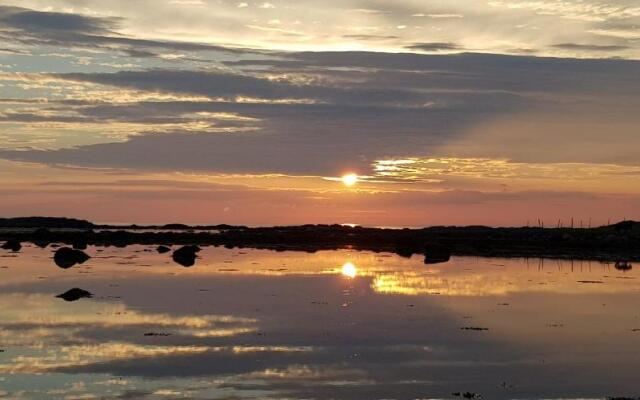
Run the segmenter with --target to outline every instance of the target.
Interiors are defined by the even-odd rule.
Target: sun
[[[351,173],[343,175],[341,179],[344,185],[350,187],[355,185],[359,180],[359,178],[357,174],[353,173]]]
[[[357,268],[354,264],[350,262],[346,262],[342,267],[341,271],[342,275],[343,275],[350,278],[354,278],[357,274]]]

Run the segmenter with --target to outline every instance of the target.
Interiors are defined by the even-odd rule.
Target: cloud
[[[415,50],[428,52],[445,51],[450,51],[461,50],[460,46],[454,43],[446,42],[425,42],[421,43],[415,43],[404,47],[410,50]]]
[[[640,16],[640,7],[630,6],[623,1],[607,3],[602,3],[595,1],[578,1],[574,2],[570,1],[522,0],[493,0],[488,3],[494,7],[504,7],[509,9],[522,10],[530,10],[541,15],[549,15],[560,16],[564,18],[593,22],[605,21],[609,19],[625,18],[636,17]]]
[[[278,58],[262,59],[244,58],[240,60],[223,62],[227,66],[239,68],[248,68],[253,66],[270,67],[275,71],[282,70],[304,72],[306,68],[315,71],[324,69],[327,74],[338,68],[360,71],[365,76],[379,78],[379,72],[388,73],[392,76],[402,76],[405,80],[393,82],[406,87],[438,88],[476,90],[497,90],[517,92],[534,91],[556,92],[577,91],[589,91],[601,86],[611,90],[625,91],[629,84],[629,77],[640,64],[637,60],[586,60],[471,53],[449,54],[427,54],[393,53],[346,51],[348,52],[303,52],[277,53]],[[349,72],[336,72],[343,75]]]
[[[630,28],[625,31],[632,34],[640,14],[637,7],[626,0],[615,0],[606,4],[594,1],[576,3],[569,1],[493,1],[473,5],[457,2],[400,0],[393,2],[364,2],[356,0],[329,0],[320,5],[309,0],[277,3],[221,2],[216,4],[192,0],[176,2],[166,1],[159,4],[146,0],[138,2],[133,6],[122,0],[112,0],[108,4],[92,0],[85,0],[81,9],[71,0],[63,0],[53,5],[40,6],[39,11],[16,7],[5,7],[7,15],[12,10],[4,28],[14,30],[14,40],[28,45],[49,44],[61,46],[94,46],[107,47],[144,46],[158,49],[182,47],[183,42],[193,42],[195,38],[215,38],[220,43],[229,43],[231,47],[241,48],[284,49],[383,48],[388,51],[414,50],[407,47],[428,37],[435,43],[456,43],[462,48],[473,48],[479,51],[512,54],[519,48],[533,48],[541,54],[557,55],[550,43],[589,43],[605,32],[612,33],[611,24],[626,22]],[[630,48],[623,54],[628,57],[637,56],[637,48]],[[128,44],[111,42],[115,37],[135,41]],[[208,51],[203,42],[198,48],[182,51]],[[579,56],[597,55],[598,51],[590,52],[585,49]],[[224,45],[217,49],[212,44],[208,50],[225,52]],[[20,2],[35,8],[39,2]],[[44,37],[42,28],[53,35]],[[7,42],[12,41],[11,35],[4,35]],[[278,28],[268,24],[277,20]],[[247,13],[245,7],[251,7],[253,13]],[[63,29],[68,19],[70,29]],[[545,34],[535,34],[539,29]],[[171,39],[149,39],[155,37]]]
[[[372,40],[370,41],[385,40],[390,40],[399,39],[399,36],[391,35],[382,35],[360,34],[349,34],[347,35],[342,35],[343,38],[348,39],[362,40],[367,41]]]
[[[24,8],[7,6],[0,6],[0,39],[9,43],[18,42],[28,46],[48,46],[99,49],[105,51],[119,51],[132,57],[160,57],[158,53],[151,50],[199,52],[210,51],[229,53],[242,53],[246,50],[214,45],[190,42],[180,42],[168,40],[157,40],[133,38],[117,33],[123,18],[111,17],[95,17],[72,13],[67,13],[44,11],[36,11]]]
[[[553,47],[566,50],[590,51],[603,52],[613,52],[627,49],[630,47],[623,45],[602,45],[588,44],[566,43],[554,44]]]
[[[97,34],[106,34],[113,33],[113,29],[117,29],[119,18],[99,18],[70,13],[46,12],[36,11],[20,7],[0,6],[0,25],[21,31],[26,30],[47,33],[70,32]]]
[[[639,62],[620,60],[580,60],[488,55],[484,54],[427,55],[362,52],[309,52],[301,53],[281,53],[274,57],[227,62],[228,69],[154,69],[108,73],[76,73],[37,75],[40,84],[83,85],[73,96],[84,96],[89,90],[106,90],[103,99],[114,89],[167,96],[167,101],[135,101],[124,104],[67,102],[36,110],[15,108],[2,114],[5,123],[66,123],[70,129],[82,124],[115,128],[119,124],[144,124],[148,127],[131,132],[139,135],[120,142],[46,150],[0,150],[1,158],[55,164],[171,170],[188,170],[251,173],[274,173],[333,176],[350,167],[366,174],[377,159],[456,155],[519,160],[526,156],[526,162],[598,162],[628,163],[635,114],[626,112],[639,104],[640,83],[634,79]],[[619,115],[614,134],[623,140],[576,153],[566,150],[584,142],[599,140],[599,128],[615,115]],[[575,115],[588,115],[590,125],[579,131],[567,128],[564,120]],[[206,101],[171,101],[181,96],[210,99]],[[530,124],[532,120],[548,128],[541,130]],[[526,148],[512,144],[515,140],[528,143]],[[563,145],[548,149],[549,140]]]

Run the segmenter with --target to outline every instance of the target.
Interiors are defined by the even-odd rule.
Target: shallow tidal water
[[[57,267],[52,259],[54,249],[28,245],[19,253],[0,252],[0,398],[68,399],[117,398],[173,399],[178,398],[215,399],[422,399],[461,398],[464,393],[487,399],[599,399],[611,396],[640,396],[640,269],[621,270],[600,262],[455,257],[448,263],[425,265],[420,257],[404,258],[391,254],[345,250],[311,253],[204,247],[195,266],[186,269],[172,262],[170,253],[158,255],[153,247],[89,248],[90,261],[65,270]],[[76,287],[94,295],[77,299],[55,297]]]

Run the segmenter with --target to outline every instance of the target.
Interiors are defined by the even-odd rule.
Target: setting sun
[[[359,180],[359,178],[357,174],[351,173],[349,174],[343,175],[341,179],[344,185],[349,186],[349,187],[355,185]]]

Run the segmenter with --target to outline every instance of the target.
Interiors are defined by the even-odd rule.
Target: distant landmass
[[[91,229],[95,227],[95,225],[89,221],[70,218],[58,217],[16,217],[14,218],[0,218],[0,228],[50,228],[65,229],[63,228],[72,229]]]
[[[130,230],[143,229],[188,230],[246,228],[243,226],[236,226],[224,224],[214,225],[198,225],[194,226],[178,223],[171,223],[159,225],[139,225],[135,224],[127,225],[96,224],[86,220],[62,217],[50,217],[35,216],[31,217],[22,217],[0,218],[0,228],[21,228],[28,229],[32,228],[67,229],[81,229],[85,230],[92,229],[126,229]]]

